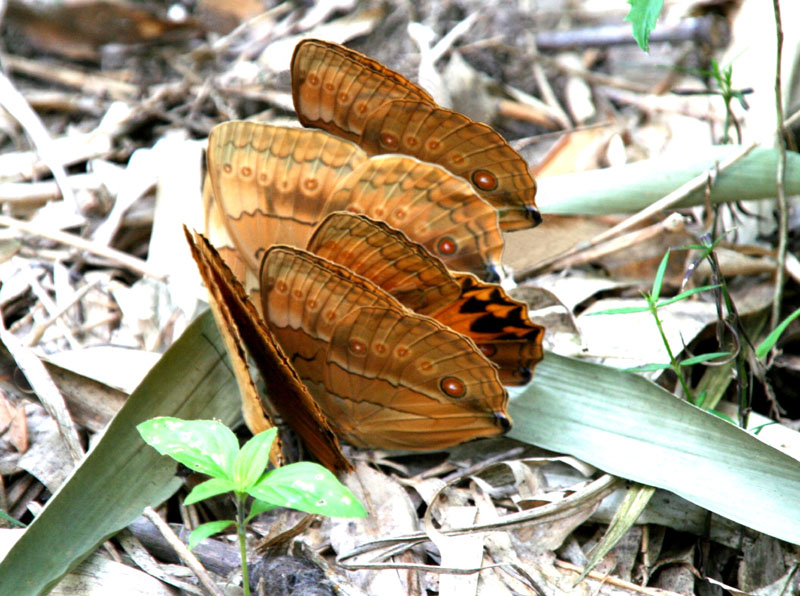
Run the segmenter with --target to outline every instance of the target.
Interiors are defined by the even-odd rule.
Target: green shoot
[[[145,441],[163,455],[167,455],[195,471],[210,475],[210,479],[196,486],[184,500],[187,505],[227,492],[234,493],[237,514],[235,520],[220,520],[199,525],[190,535],[188,547],[193,548],[204,539],[224,530],[233,524],[237,529],[242,563],[244,595],[249,596],[250,592],[246,553],[246,524],[255,515],[280,506],[333,517],[365,517],[368,513],[351,492],[327,469],[315,463],[299,462],[265,472],[268,464],[270,450],[276,435],[276,429],[271,429],[253,437],[240,449],[235,435],[221,423],[207,420],[189,421],[168,417],[159,417],[138,424],[137,429]],[[249,513],[245,509],[249,498],[253,499]]]

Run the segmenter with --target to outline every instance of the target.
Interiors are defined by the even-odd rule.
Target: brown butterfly
[[[435,163],[468,181],[479,194],[498,210],[502,229],[506,231],[536,226],[542,220],[535,204],[536,185],[523,158],[491,127],[436,105],[430,95],[398,73],[359,53],[338,44],[307,38],[296,45],[291,64],[292,94],[298,118],[303,125],[320,128],[355,142],[370,155],[396,153],[411,155],[423,161]]]
[[[468,184],[439,167],[410,157],[397,155],[368,158],[356,145],[323,132],[279,127],[256,122],[230,121],[216,127],[211,131],[207,155],[209,183],[205,194],[207,231],[216,247],[225,243],[220,226],[230,238],[236,257],[221,249],[224,258],[244,260],[237,266],[230,265],[238,276],[246,275],[243,270],[257,271],[265,248],[280,243],[304,248],[315,228],[327,214],[339,210],[365,214],[399,228],[455,270],[472,272],[485,279],[498,279],[503,243],[495,210],[476,194]],[[248,290],[255,290],[255,280],[242,278]]]
[[[354,445],[399,449],[437,449],[479,437],[495,436],[511,428],[506,409],[508,398],[495,369],[471,340],[431,318],[409,310],[370,281],[335,263],[300,249],[280,245],[269,248],[261,264],[261,288],[262,308],[267,324],[286,353],[290,363],[322,409],[337,435]]]

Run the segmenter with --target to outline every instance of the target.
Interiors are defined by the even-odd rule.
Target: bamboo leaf
[[[796,460],[737,427],[679,399],[644,378],[599,365],[547,353],[537,368],[534,382],[512,398],[508,408],[515,422],[509,436],[557,452],[571,454],[608,472],[641,483],[666,489],[706,509],[761,532],[800,545],[800,466]]]

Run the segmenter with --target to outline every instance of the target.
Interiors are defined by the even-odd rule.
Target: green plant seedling
[[[716,352],[695,356],[679,361],[670,346],[663,328],[663,325],[658,313],[659,309],[687,298],[698,293],[718,288],[718,285],[708,285],[689,289],[669,299],[661,300],[660,296],[669,258],[670,251],[667,251],[661,261],[654,280],[651,292],[641,292],[648,305],[641,307],[629,307],[605,310],[592,313],[592,315],[609,314],[626,314],[644,312],[651,312],[669,358],[669,363],[656,363],[630,369],[629,372],[644,372],[668,369],[673,370],[676,374],[687,398],[692,404],[697,404],[697,400],[694,396],[684,377],[682,368],[729,355],[729,352]]]
[[[659,15],[663,7],[663,0],[627,0],[631,8],[624,20],[632,23],[633,35],[640,48],[645,52],[649,52],[649,41],[650,35],[654,28]]]
[[[300,462],[266,471],[270,450],[277,432],[274,428],[256,435],[241,447],[232,431],[218,421],[202,420],[189,421],[171,417],[159,417],[141,423],[136,427],[143,439],[161,454],[171,457],[194,471],[209,475],[210,479],[194,487],[183,502],[187,505],[227,492],[233,492],[237,511],[236,520],[219,520],[199,525],[189,536],[189,547],[193,548],[204,539],[224,530],[233,524],[237,529],[242,563],[244,595],[250,596],[246,554],[246,525],[255,515],[280,506],[332,517],[365,517],[368,513],[351,492],[329,471],[321,465],[309,462]],[[248,497],[253,499],[250,511],[246,513]]]

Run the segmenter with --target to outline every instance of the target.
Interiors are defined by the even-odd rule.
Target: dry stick
[[[561,253],[548,258],[525,270],[521,271],[514,276],[515,280],[520,281],[553,264],[610,239],[631,227],[636,225],[662,210],[670,208],[693,192],[703,187],[707,182],[709,171],[705,171],[685,183],[677,189],[648,207],[626,219],[610,229],[596,236],[587,243],[581,243]],[[733,155],[716,166],[716,172],[720,173],[746,156],[758,145],[754,142],[747,146],[742,148]]]
[[[76,235],[56,230],[49,229],[0,214],[0,226],[6,227],[53,240],[57,242],[71,246],[105,258],[138,274],[150,277],[159,280],[164,280],[166,275],[150,266],[144,261],[121,251],[89,241]]]
[[[779,209],[779,237],[775,291],[772,305],[771,322],[771,328],[775,328],[779,323],[784,284],[786,275],[785,270],[788,236],[788,207],[785,192],[785,181],[786,151],[784,139],[784,123],[781,74],[783,35],[779,0],[773,0],[775,20],[777,49],[776,54],[775,97],[778,128],[776,132],[777,140],[778,159],[776,171],[777,197]]]
[[[70,300],[60,306],[56,311],[49,313],[49,317],[44,321],[35,326],[27,340],[27,345],[31,347],[37,344],[48,327],[60,318],[70,308],[77,303],[91,290],[99,284],[99,279],[84,286],[74,293]]]
[[[61,393],[39,358],[14,335],[6,330],[0,316],[0,340],[5,346],[16,364],[22,371],[41,403],[49,414],[55,421],[60,435],[64,441],[72,458],[76,464],[80,461],[84,453],[80,441],[77,429],[69,414],[64,397]]]
[[[79,207],[69,182],[63,163],[54,149],[52,139],[36,113],[29,105],[24,97],[14,86],[8,77],[0,71],[0,103],[24,129],[30,138],[40,156],[52,173],[59,187],[64,201],[71,205],[75,212],[79,212]]]
[[[143,516],[153,523],[181,559],[190,569],[196,576],[207,592],[213,596],[226,596],[215,583],[203,566],[173,531],[171,527],[163,520],[152,507],[146,507],[143,512]]]

